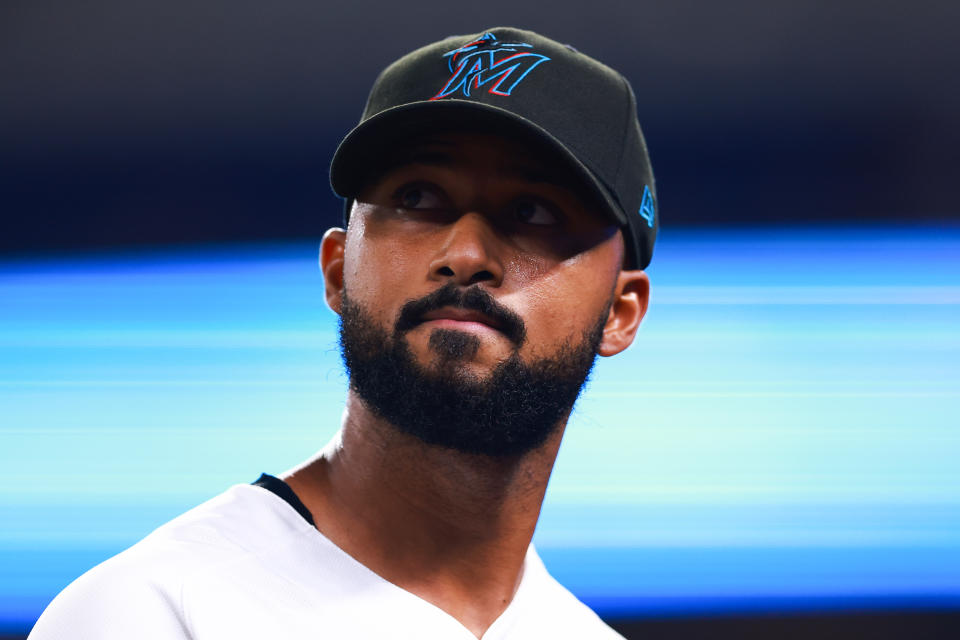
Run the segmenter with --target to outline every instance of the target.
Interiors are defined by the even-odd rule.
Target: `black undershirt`
[[[301,515],[310,525],[315,527],[315,523],[310,512],[298,497],[291,487],[282,480],[271,475],[263,473],[253,484],[264,488],[270,491],[285,501]]]

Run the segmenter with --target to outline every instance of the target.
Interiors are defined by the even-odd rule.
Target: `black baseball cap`
[[[636,98],[628,81],[619,73],[573,48],[530,31],[498,26],[473,35],[450,37],[407,54],[383,70],[374,83],[359,124],[343,138],[331,162],[330,181],[334,192],[345,199],[344,215],[347,220],[352,203],[391,144],[421,133],[452,129],[490,131],[538,144],[568,165],[587,192],[622,229],[626,247],[628,268],[643,269],[649,264],[659,223],[654,180],[646,145],[636,116]]]

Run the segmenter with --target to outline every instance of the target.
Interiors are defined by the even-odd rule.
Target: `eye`
[[[414,183],[405,185],[399,188],[395,194],[395,199],[399,207],[406,209],[433,209],[442,208],[444,200],[439,189],[425,184]]]
[[[560,223],[560,217],[545,205],[533,199],[523,199],[515,202],[512,206],[512,212],[515,219],[526,224],[545,226]]]

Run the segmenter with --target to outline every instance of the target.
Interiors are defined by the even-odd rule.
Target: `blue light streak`
[[[601,612],[628,615],[799,608],[856,602],[858,606],[960,606],[960,268],[960,228],[804,229],[663,232],[651,270],[652,305],[636,343],[625,355],[600,361],[569,426],[535,539],[554,575]],[[60,588],[91,566],[133,543],[161,523],[228,487],[296,464],[324,444],[337,428],[346,384],[336,346],[336,318],[325,306],[314,245],[300,243],[0,263],[0,459],[8,479],[0,489],[0,630],[25,630]]]

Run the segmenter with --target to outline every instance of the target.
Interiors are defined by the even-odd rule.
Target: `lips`
[[[447,307],[430,311],[421,316],[423,322],[439,320],[447,320],[466,323],[477,323],[485,325],[498,331],[502,331],[502,325],[494,319],[487,315],[477,311],[467,309]]]
[[[518,347],[522,346],[526,339],[526,332],[523,320],[517,313],[497,302],[492,295],[479,285],[473,285],[465,289],[458,286],[453,282],[449,282],[440,288],[421,298],[408,301],[401,308],[394,326],[394,332],[398,336],[426,322],[435,322],[435,326],[447,325],[448,328],[470,330],[483,331],[488,328],[499,332]]]

